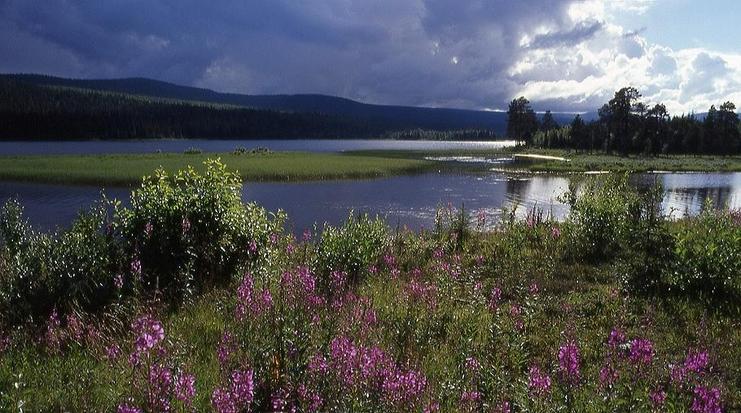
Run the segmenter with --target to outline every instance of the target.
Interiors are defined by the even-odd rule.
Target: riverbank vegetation
[[[221,154],[205,154],[196,149],[189,149],[184,154],[170,153],[138,154],[10,156],[0,157],[0,179],[46,183],[67,184],[130,185],[140,183],[142,172],[161,168],[171,173],[189,166],[202,170],[203,161],[210,157],[218,156],[238,172],[243,179],[251,181],[285,181],[372,178],[430,170],[435,166],[434,162],[417,159],[398,159],[373,156],[351,156],[335,153],[280,152],[239,150]]]
[[[172,175],[160,170],[131,194],[130,208],[109,201],[80,216],[69,228],[53,234],[35,232],[25,223],[19,203],[7,203],[0,214],[0,410],[175,411],[499,411],[734,411],[741,408],[741,323],[741,214],[709,208],[696,217],[671,222],[659,214],[660,191],[637,193],[620,177],[596,179],[563,197],[573,211],[565,222],[555,222],[536,210],[520,221],[513,216],[491,227],[484,216],[447,208],[439,210],[436,228],[419,233],[390,229],[382,219],[352,215],[343,226],[309,229],[298,239],[283,230],[284,215],[241,202],[241,178],[217,161],[210,161],[198,172],[191,169]]]

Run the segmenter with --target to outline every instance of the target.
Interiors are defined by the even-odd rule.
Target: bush
[[[570,217],[566,223],[568,242],[571,246],[567,252],[571,259],[584,259],[594,262],[606,261],[618,256],[628,231],[631,212],[636,210],[639,199],[633,188],[628,184],[627,175],[617,176],[611,176],[601,179],[590,179],[579,189],[572,184],[568,193],[564,195],[564,200],[570,204],[571,208]]]
[[[378,261],[381,255],[389,244],[388,229],[384,221],[377,217],[373,220],[366,214],[355,217],[352,212],[342,227],[335,227],[328,225],[324,227],[319,245],[316,269],[318,273],[327,276],[333,271],[343,271],[347,272],[350,282],[356,282],[363,271]]]
[[[734,212],[714,210],[710,204],[696,217],[686,219],[678,223],[673,235],[675,244],[674,251],[676,262],[673,272],[667,276],[667,284],[682,291],[707,293],[719,298],[738,299],[741,295],[741,223],[735,219]]]
[[[242,188],[241,179],[237,173],[228,171],[219,160],[207,160],[202,174],[190,167],[171,176],[159,169],[153,177],[145,178],[141,187],[131,193],[131,208],[118,210],[119,225],[132,258],[134,270],[140,264],[143,284],[168,293],[174,298],[179,299],[196,290],[228,280],[238,267],[256,258],[265,250],[270,234],[282,231],[282,215],[272,221],[265,210],[255,204],[243,204],[241,200]]]
[[[105,207],[101,205],[79,216],[68,230],[50,235],[35,233],[22,218],[22,207],[15,201],[8,201],[0,213],[0,234],[3,246],[0,261],[0,313],[5,315],[3,322],[14,324],[44,317],[55,307],[64,312],[74,307],[79,307],[87,311],[94,311],[108,302],[113,297],[113,279],[120,252],[110,233],[106,229],[108,225]]]

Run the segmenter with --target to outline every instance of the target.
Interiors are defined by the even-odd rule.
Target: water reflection
[[[463,207],[468,211],[487,214],[489,224],[493,222],[505,211],[513,211],[517,217],[524,217],[529,209],[537,208],[561,220],[568,212],[568,206],[559,202],[559,197],[568,190],[570,180],[582,177],[572,177],[541,175],[522,177],[491,173],[431,173],[425,174],[356,181],[330,181],[299,183],[246,183],[243,195],[244,201],[256,201],[270,210],[284,209],[290,217],[289,224],[294,231],[300,232],[318,222],[341,223],[351,210],[384,216],[392,226],[406,226],[416,229],[433,226],[437,208],[446,206]],[[675,217],[698,213],[701,209],[705,198],[710,197],[715,205],[741,208],[741,173],[711,174],[650,174],[633,176],[630,181],[639,187],[647,187],[658,181],[665,187],[663,205],[665,211]],[[26,209],[27,217],[34,226],[45,229],[68,225],[80,210],[87,207],[100,198],[101,189],[93,186],[65,186],[4,182],[0,182],[0,203],[11,197],[18,197]],[[124,188],[107,188],[105,192],[109,198],[128,199],[128,190]]]

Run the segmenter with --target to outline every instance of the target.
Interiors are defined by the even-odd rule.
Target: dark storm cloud
[[[529,30],[542,25],[557,28],[552,36],[535,39],[544,47],[553,42],[561,44],[586,38],[601,28],[596,24],[568,29],[566,11],[571,0],[539,1],[382,0],[372,1],[328,0],[299,2],[290,0],[236,1],[154,0],[144,1],[84,0],[0,0],[0,72],[37,72],[76,77],[105,77],[146,76],[179,83],[247,93],[328,93],[377,103],[473,107],[503,107],[518,85],[506,71],[525,52],[518,43]]]

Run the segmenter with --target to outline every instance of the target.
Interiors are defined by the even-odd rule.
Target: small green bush
[[[346,222],[340,227],[325,225],[319,242],[316,269],[323,275],[328,275],[333,271],[346,271],[352,283],[357,281],[363,271],[377,262],[389,244],[388,228],[383,220],[377,217],[372,220],[366,213],[355,217],[352,212]]]
[[[699,216],[686,219],[678,223],[674,235],[674,254],[676,258],[676,264],[673,272],[666,277],[668,285],[682,291],[693,293],[698,292],[707,293],[717,298],[727,298],[738,299],[741,295],[741,224],[734,218],[734,212],[716,210],[708,205]]]
[[[204,162],[205,170],[202,174],[190,167],[171,176],[162,170],[157,170],[154,176],[145,178],[140,188],[131,193],[131,208],[123,208],[118,211],[119,227],[133,261],[141,264],[142,280],[145,287],[159,289],[177,299],[208,286],[228,280],[239,266],[253,260],[265,249],[270,233],[282,231],[282,219],[271,220],[265,210],[255,204],[245,204],[241,202],[242,188],[241,179],[237,173],[228,171],[220,161],[211,159]]]
[[[578,188],[572,184],[568,193],[564,195],[564,200],[571,205],[571,213],[566,225],[567,245],[571,245],[567,252],[568,256],[573,259],[584,259],[594,262],[606,261],[617,257],[621,251],[629,226],[629,221],[632,211],[636,210],[639,198],[635,191],[629,184],[626,175],[616,176],[611,175],[605,178],[591,179],[586,181],[582,187]]]
[[[2,246],[0,262],[0,313],[4,314],[5,322],[12,324],[42,318],[55,306],[62,312],[77,306],[88,311],[94,311],[109,301],[113,294],[113,280],[120,251],[107,228],[107,214],[103,205],[80,214],[69,229],[55,234],[40,234],[33,231],[23,219],[21,207],[16,201],[8,201],[0,213],[0,242]]]

